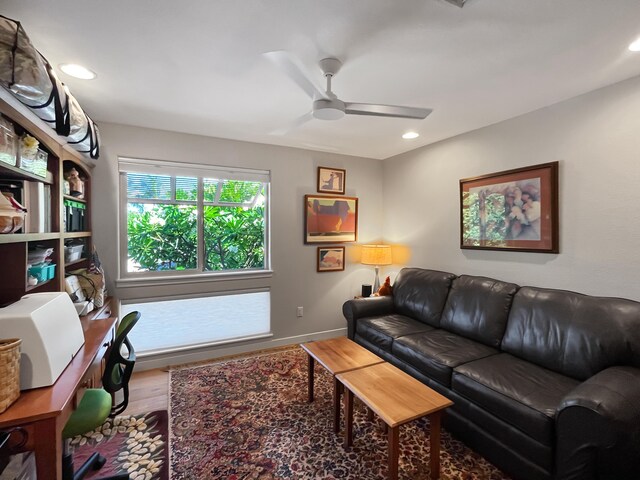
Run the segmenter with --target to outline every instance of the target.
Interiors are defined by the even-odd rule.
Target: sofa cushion
[[[398,337],[392,344],[392,353],[400,359],[413,366],[428,376],[445,386],[450,387],[453,368],[459,365],[491,355],[499,354],[498,350],[441,329]]]
[[[567,291],[527,287],[523,287],[515,295],[501,349],[516,356],[557,372],[583,381],[604,369],[616,365],[628,365],[640,367],[640,302],[624,299],[589,296]]]
[[[504,334],[512,301],[518,287],[517,285],[485,277],[463,275],[453,281],[442,316],[440,327],[495,348],[499,347]]]
[[[435,327],[439,327],[441,315],[445,304],[454,274],[438,271],[415,268],[403,268],[398,275],[394,283],[393,290],[394,305],[396,312],[415,319]]]
[[[554,420],[557,409],[565,395],[575,388],[580,382],[530,363],[508,354],[503,353],[458,366],[454,370],[452,378],[452,389],[475,404],[522,431],[543,444],[552,446],[554,439]]]
[[[371,317],[358,320],[356,327],[356,335],[362,337],[370,343],[379,347],[387,351],[391,351],[392,342],[396,338],[404,335],[432,330],[434,328],[406,316],[395,314],[390,315],[378,317]]]

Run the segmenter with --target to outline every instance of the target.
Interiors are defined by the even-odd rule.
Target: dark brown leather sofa
[[[515,479],[610,480],[640,479],[640,303],[626,299],[595,297],[562,290],[526,287],[488,278],[406,267],[397,275],[392,296],[349,300],[343,306],[349,337],[451,399],[455,404],[446,412],[444,427]]]

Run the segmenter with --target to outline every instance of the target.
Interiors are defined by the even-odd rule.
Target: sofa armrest
[[[558,479],[585,479],[606,478],[617,479],[636,478],[640,469],[640,369],[632,367],[612,367],[600,372],[579,385],[563,399],[558,410],[556,421],[557,446],[556,469]]]
[[[373,316],[380,316],[390,314],[394,312],[394,304],[392,296],[382,296],[378,297],[369,297],[349,300],[344,303],[342,310],[347,322],[348,330],[348,338],[353,340],[355,333],[355,327],[358,319]]]

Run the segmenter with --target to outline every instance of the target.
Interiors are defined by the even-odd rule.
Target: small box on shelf
[[[84,248],[84,244],[70,244],[65,246],[64,252],[65,256],[65,263],[71,263],[77,261],[81,259]]]
[[[45,151],[38,149],[36,153],[32,155],[20,154],[20,162],[19,166],[21,169],[43,178],[47,178],[47,167],[48,155]]]
[[[31,266],[28,270],[28,276],[36,279],[36,282],[32,285],[36,285],[52,279],[55,277],[56,264],[43,262]],[[30,281],[26,282],[31,285]]]
[[[86,227],[85,216],[86,208],[87,208],[85,203],[65,198],[63,202],[64,210],[65,232],[78,232],[85,231]]]
[[[17,162],[17,138],[14,129],[13,124],[9,121],[1,117],[0,118],[0,162],[13,166],[15,166]]]

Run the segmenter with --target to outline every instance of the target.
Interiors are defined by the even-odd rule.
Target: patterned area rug
[[[166,411],[158,411],[135,416],[120,416],[108,421],[100,427],[86,434],[74,437],[71,442],[74,458],[74,468],[78,468],[96,451],[107,458],[107,462],[100,470],[90,473],[85,479],[98,478],[116,474],[129,473],[131,480],[168,480],[167,442],[168,434],[168,417]]]
[[[307,357],[303,350],[297,348],[276,353],[175,370],[171,372],[170,388],[171,444],[172,480],[203,479],[314,479],[383,480],[387,478],[387,439],[378,420],[367,421],[365,408],[358,401],[354,416],[354,446],[348,452],[343,449],[341,435],[334,434],[332,426],[332,377],[321,367],[316,365],[315,402],[307,403]],[[442,478],[450,480],[505,480],[507,476],[443,431],[441,456]],[[427,479],[429,474],[429,426],[427,421],[419,420],[403,426],[400,432],[400,478],[404,480]]]

